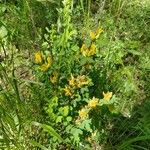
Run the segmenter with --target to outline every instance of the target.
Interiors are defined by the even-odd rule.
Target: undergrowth
[[[0,149],[5,150],[39,149],[46,150],[53,150],[57,149],[62,150],[78,150],[82,149],[89,150],[109,150],[142,149],[146,150],[150,149],[150,123],[149,114],[150,96],[149,92],[150,88],[150,56],[149,52],[150,46],[150,23],[149,19],[150,13],[150,5],[149,1],[109,0],[55,0],[16,0],[12,1],[0,0],[0,101]]]

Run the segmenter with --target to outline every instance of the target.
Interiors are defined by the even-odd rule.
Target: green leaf
[[[133,138],[129,140],[122,142],[124,143],[119,146],[118,147],[117,149],[119,150],[124,149],[131,144],[135,142],[141,141],[150,140],[150,136],[142,136],[134,138]]]
[[[65,106],[63,109],[63,116],[67,116],[69,112],[69,106]]]
[[[45,124],[42,124],[42,129],[43,127],[44,131],[48,132],[48,133],[57,138],[61,141],[63,141],[63,140],[59,134],[50,126]]]
[[[72,117],[70,116],[69,116],[65,119],[69,122],[72,121]]]
[[[84,130],[89,131],[91,132],[92,130],[90,126],[91,124],[91,120],[89,118],[88,120],[84,120],[80,125],[81,130],[82,129],[86,129]]]
[[[54,0],[37,0],[35,1],[41,2],[45,2],[56,3]]]
[[[56,120],[56,123],[62,122],[62,120],[63,116],[58,116]]]
[[[136,50],[130,49],[132,50],[128,50],[128,52],[132,53],[134,55],[143,55],[141,53]]]
[[[33,122],[33,125],[38,126],[44,129],[44,131],[49,133],[51,135],[55,137],[62,142],[64,141],[61,137],[50,125],[42,124],[37,122]]]
[[[7,36],[8,31],[7,30],[4,26],[1,26],[0,29],[0,39],[2,39]]]
[[[48,150],[48,149],[39,143],[35,141],[31,140],[30,141],[30,142],[32,145],[37,147],[41,149],[42,150]]]

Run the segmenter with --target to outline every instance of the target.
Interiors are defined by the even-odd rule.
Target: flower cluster
[[[69,85],[66,85],[64,89],[66,97],[67,96],[72,96],[73,94],[73,90],[78,88],[82,88],[81,87],[89,84],[90,83],[90,79],[89,79],[84,75],[80,75],[75,78],[72,74],[71,77],[68,81],[69,83]]]
[[[90,110],[96,108],[96,107],[98,104],[99,99],[94,97],[93,98],[89,100],[88,104],[86,105],[80,110],[78,112],[79,115],[77,120],[76,121],[77,125],[78,124],[83,120],[87,119],[88,118],[88,114]]]
[[[86,119],[87,117],[88,119],[88,114],[90,110],[96,108],[100,100],[97,98],[93,97],[93,98],[89,100],[87,105],[85,105],[81,110],[80,109],[78,113],[79,115],[78,119],[76,121],[77,123],[81,122],[81,121]],[[112,92],[110,92],[104,93],[103,91],[103,97],[104,95],[103,100],[108,101],[112,98]],[[111,109],[110,107],[109,110]]]
[[[91,41],[92,40],[94,40],[98,38],[103,31],[103,29],[102,28],[98,28],[95,32],[91,31],[90,34]]]
[[[35,63],[38,64],[42,63],[43,57],[41,53],[40,52],[36,52],[35,55]]]
[[[79,111],[79,115],[80,119],[84,119],[88,117],[88,114],[89,110],[87,109],[85,108],[87,107],[83,108],[80,110]]]
[[[107,101],[109,101],[111,98],[113,93],[111,92],[104,93],[103,91],[103,94],[104,98],[103,99]]]
[[[66,85],[64,89],[64,91],[66,96],[72,96],[73,94],[73,92],[70,86]]]
[[[93,42],[88,48],[85,44],[82,45],[81,50],[82,55],[86,57],[92,56],[96,54],[96,46]]]
[[[34,58],[35,56],[34,60],[35,58],[35,63],[40,65],[40,69],[43,71],[47,71],[50,67],[52,64],[52,57],[51,56],[45,57],[44,57],[42,53],[38,51],[37,53],[36,51]]]
[[[89,101],[88,106],[90,108],[95,108],[97,106],[99,99],[94,97]]]
[[[98,38],[103,31],[103,29],[102,28],[98,28],[95,32],[91,31],[90,32],[90,36],[89,34],[91,41],[91,43],[89,47],[85,44],[82,45],[81,50],[82,55],[86,57],[92,56],[96,54],[96,45],[94,44],[94,40]]]

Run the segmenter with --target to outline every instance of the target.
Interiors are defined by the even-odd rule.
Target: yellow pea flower
[[[71,75],[71,79],[69,81],[69,85],[73,87],[76,85],[76,79],[72,76],[74,75]]]
[[[86,57],[87,56],[91,56],[96,54],[96,45],[92,43],[89,48],[85,46],[87,45],[84,44],[82,45],[81,50],[82,55]]]
[[[52,58],[51,57],[47,57],[47,62],[41,65],[41,67],[40,67],[42,71],[47,71],[52,64]]]
[[[88,55],[89,56],[95,55],[96,53],[96,45],[92,43],[90,47],[90,49]]]
[[[100,34],[104,31],[103,30],[102,28],[98,28],[95,32],[91,31],[90,32],[90,36],[91,40],[95,40],[95,39],[99,38]]]
[[[77,87],[80,88],[81,86],[89,84],[89,81],[87,80],[85,75],[81,75],[79,76],[78,76],[76,80],[77,82]]]
[[[96,38],[98,38],[103,31],[103,29],[102,28],[98,28],[96,31]]]
[[[93,108],[95,108],[97,106],[98,102],[98,98],[93,97],[89,102],[88,105],[88,107]]]
[[[81,119],[85,119],[87,117],[88,113],[88,111],[84,108],[82,108],[79,112],[79,116]]]
[[[48,64],[42,64],[40,67],[42,71],[47,71],[49,69],[50,65]]]
[[[47,57],[47,62],[51,67],[52,61],[52,57],[48,56],[50,57]]]
[[[91,40],[94,40],[96,38],[96,34],[92,31],[91,30],[90,35]]]
[[[113,93],[108,91],[109,92],[105,93],[103,91],[103,94],[104,98],[102,99],[109,101],[111,98]]]
[[[42,56],[41,52],[36,52],[34,57],[35,59],[35,63],[39,64],[40,63],[42,62]]]
[[[65,91],[65,95],[68,96],[72,96],[71,87],[69,86],[65,86],[64,91]]]
[[[89,51],[88,47],[84,44],[83,44],[81,48],[81,52],[83,56],[87,56],[87,55]]]
[[[85,44],[83,44],[81,48],[81,52],[85,51],[87,48]]]

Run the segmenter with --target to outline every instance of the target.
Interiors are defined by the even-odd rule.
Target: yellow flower
[[[49,69],[50,65],[51,64],[42,64],[40,67],[42,71],[47,71]]]
[[[50,80],[53,84],[57,82],[58,77],[58,73],[56,72],[55,71],[51,77],[50,75]]]
[[[86,76],[84,75],[80,76],[82,75],[78,76],[76,80],[77,82],[77,87],[80,88],[81,86],[89,84],[89,82],[90,81],[86,80]]]
[[[85,44],[83,44],[81,48],[81,54],[82,52],[83,56],[87,56],[87,55],[89,51],[88,46],[87,48]]]
[[[40,52],[36,52],[34,58],[35,56],[35,63],[39,64],[40,63],[42,62],[42,54]]]
[[[41,67],[40,67],[42,71],[47,71],[52,64],[52,58],[51,57],[47,57],[47,62],[41,65]]]
[[[103,94],[104,98],[102,99],[109,101],[111,98],[113,93],[111,92],[104,93],[103,91]]]
[[[81,119],[85,119],[87,117],[88,113],[88,111],[84,108],[83,108],[79,111],[79,115]]]
[[[95,55],[96,53],[96,45],[92,43],[90,47],[90,49],[88,55],[89,56]]]
[[[81,48],[81,52],[85,51],[87,48],[85,44],[83,44]]]
[[[88,107],[93,108],[95,108],[97,106],[98,102],[98,98],[93,97],[89,102],[88,105]]]
[[[65,91],[65,95],[68,96],[72,96],[72,94],[70,86],[65,86],[64,91]]]
[[[103,29],[102,28],[98,28],[96,31],[96,38],[100,37],[99,36],[103,31]]]
[[[96,34],[95,33],[91,31],[90,33],[90,37],[93,41],[96,37]]]
[[[48,56],[50,57],[47,57],[47,62],[51,67],[52,61],[52,57]]]
[[[82,55],[86,57],[87,56],[91,56],[96,54],[96,45],[92,43],[89,48],[85,46],[87,45],[84,44],[82,45],[81,50]]]
[[[69,81],[69,85],[73,87],[74,87],[76,83],[75,84],[76,80],[71,74],[71,79]]]
[[[90,36],[91,40],[95,40],[95,39],[99,38],[100,34],[104,31],[103,30],[102,28],[99,28],[95,31],[97,32],[90,31]]]

